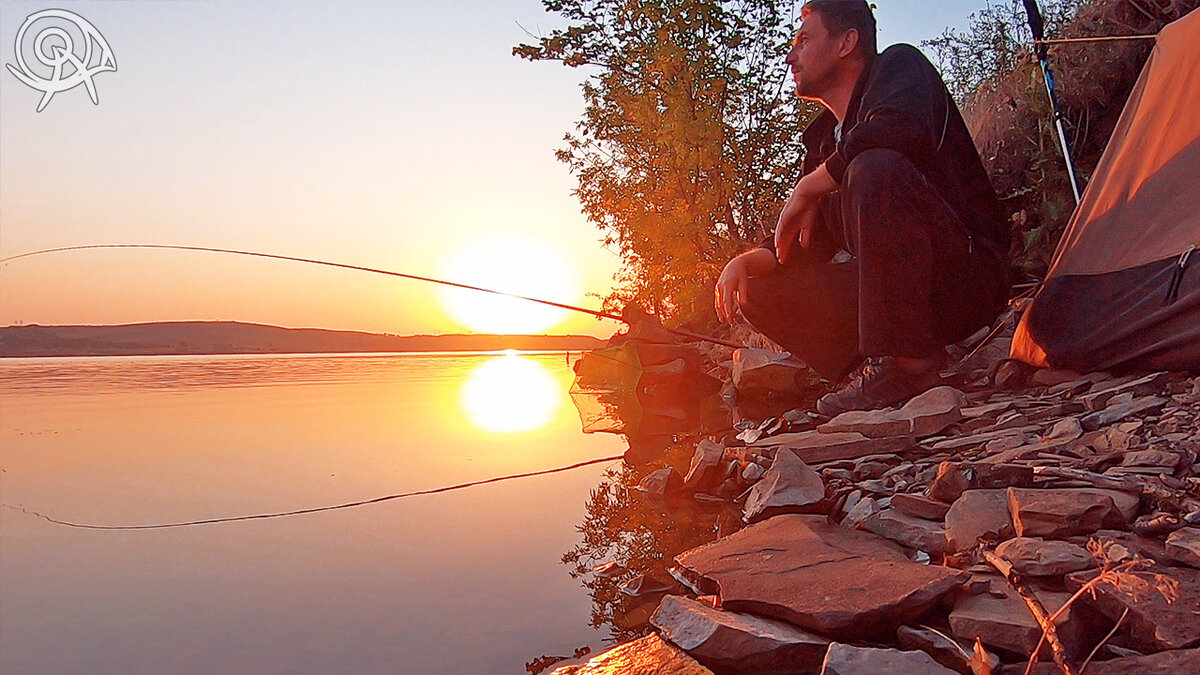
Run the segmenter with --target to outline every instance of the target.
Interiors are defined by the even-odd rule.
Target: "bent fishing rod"
[[[24,253],[0,259],[1,264],[24,258],[69,251],[104,249],[150,249],[221,253],[312,264],[384,275],[508,297],[590,315],[598,319],[608,319],[631,325],[631,321],[620,315],[522,295],[429,277],[364,266],[307,258],[242,250],[199,246],[152,244],[91,244],[43,249]],[[683,337],[712,343],[737,349],[743,345],[687,330],[662,326],[669,333]]]

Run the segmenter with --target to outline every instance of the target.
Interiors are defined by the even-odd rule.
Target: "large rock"
[[[1014,531],[1012,521],[1009,514],[1005,491],[1000,489],[967,490],[951,505],[944,522],[948,551],[953,552],[965,551],[974,548],[979,541],[988,541],[997,542],[1012,538]]]
[[[901,544],[907,547],[924,551],[936,559],[946,551],[946,535],[941,525],[931,521],[913,517],[894,509],[886,509],[867,518],[862,525],[864,529]]]
[[[1200,569],[1200,528],[1186,527],[1171,533],[1167,538],[1165,544],[1167,554],[1176,561]]]
[[[816,430],[782,434],[762,439],[751,445],[763,447],[789,448],[801,459],[810,464],[814,464],[842,459],[854,459],[875,454],[885,454],[901,452],[909,447],[909,439],[902,437],[872,439],[855,432],[831,433],[823,433]]]
[[[1027,606],[1017,593],[1006,585],[993,584],[993,592],[1003,593],[1003,597],[997,597],[991,593],[960,596],[949,616],[950,627],[956,637],[972,643],[978,637],[985,645],[1027,656],[1034,650],[1042,636],[1042,630]],[[1071,656],[1079,654],[1086,637],[1081,620],[1072,622],[1074,609],[1069,607],[1055,623],[1060,639]],[[1069,598],[1071,594],[1041,591],[1035,593],[1048,612],[1055,613]],[[1049,654],[1048,645],[1043,645],[1045,655]]]
[[[653,673],[657,675],[712,675],[712,671],[705,667],[681,650],[665,641],[655,633],[644,638],[616,646],[592,658],[584,664],[564,666],[553,671],[552,675],[605,675]]]
[[[1103,582],[1096,586],[1095,598],[1085,595],[1083,600],[1091,603],[1114,622],[1125,610],[1129,610],[1125,625],[1137,649],[1144,652],[1189,648],[1200,645],[1200,570],[1183,567],[1154,566],[1149,572],[1168,576],[1178,582],[1178,598],[1173,602],[1168,602],[1166,597],[1151,586],[1147,587],[1126,583],[1115,586]],[[1078,572],[1066,576],[1068,588],[1074,590],[1095,576],[1095,572]]]
[[[651,624],[658,628],[663,638],[684,650],[701,663],[713,669],[741,673],[758,673],[803,674],[816,672],[820,667],[830,640],[782,622],[739,613],[718,610],[700,602],[677,596],[666,596],[650,619]]]
[[[789,360],[790,354],[750,348],[743,348],[735,351],[733,356],[732,381],[737,391],[751,395],[763,395],[775,393],[787,394],[796,392],[798,382],[806,382],[807,371],[801,364]]]
[[[903,651],[891,649],[859,647],[836,643],[829,646],[820,675],[911,675],[919,673],[923,675],[953,675],[957,672],[939,664],[929,655],[921,651]]]
[[[822,634],[863,639],[873,633],[888,634],[899,624],[919,616],[941,598],[968,580],[970,574],[942,567],[911,563],[896,546],[875,536],[830,525],[824,516],[781,515],[751,526],[739,532],[676,556],[677,573],[704,592],[719,593],[724,608],[781,619]]]
[[[1017,535],[1024,537],[1062,538],[1073,535],[1089,534],[1103,527],[1123,524],[1124,516],[1117,507],[1112,495],[1101,491],[1082,489],[1043,489],[1009,488],[1007,494],[1008,506]]]
[[[698,445],[691,461],[688,473],[684,479],[684,490],[691,492],[704,491],[712,488],[719,484],[723,479],[722,463],[724,455],[724,450],[722,446],[708,439],[703,439]]]
[[[1096,567],[1092,556],[1082,547],[1063,541],[1047,541],[1035,538],[1018,537],[1003,542],[996,549],[996,554],[1011,564],[1016,571],[1024,575],[1037,576],[1060,576],[1068,573]]]
[[[1089,664],[1086,671],[1087,675],[1185,675],[1189,673],[1200,673],[1200,649],[1186,649],[1160,652],[1156,654],[1123,657],[1106,661],[1099,661]],[[1034,675],[1058,675],[1061,671],[1052,663],[1039,663],[1034,671]],[[1023,673],[1025,667],[1022,663],[1016,673]]]
[[[752,488],[744,508],[744,521],[754,522],[776,514],[803,510],[821,502],[825,496],[825,486],[820,476],[789,449],[783,448],[777,454],[770,468]]]
[[[816,429],[823,433],[857,432],[871,438],[902,436],[921,438],[936,434],[962,419],[961,409],[966,403],[965,394],[952,387],[941,385],[915,397],[899,409],[864,411],[850,411],[839,415]]]
[[[918,495],[899,493],[893,496],[891,500],[891,506],[896,509],[911,516],[936,521],[942,521],[949,509],[949,504]]]

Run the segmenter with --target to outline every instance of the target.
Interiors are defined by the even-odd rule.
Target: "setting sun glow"
[[[456,250],[444,266],[443,278],[459,283],[568,304],[578,304],[578,279],[567,263],[567,256],[534,239],[508,235],[474,240],[468,247]],[[523,300],[463,289],[445,288],[440,291],[440,300],[445,311],[458,323],[473,332],[506,334],[543,332],[554,327],[566,318],[568,311]]]
[[[562,403],[561,386],[542,364],[513,352],[482,363],[470,373],[460,392],[460,405],[472,423],[483,430],[498,433],[508,433],[539,428],[549,422]]]

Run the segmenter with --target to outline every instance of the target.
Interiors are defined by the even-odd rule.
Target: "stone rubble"
[[[1086,583],[1091,585],[1056,620],[1056,633],[1076,669],[1123,615],[1112,637],[1096,653],[1087,673],[1200,672],[1200,377],[1179,372],[1123,375],[1032,369],[972,355],[945,387],[938,387],[893,410],[847,413],[824,422],[805,410],[754,421],[701,442],[684,483],[685,491],[715,494],[742,507],[747,527],[675,556],[672,574],[697,592],[712,595],[710,606],[672,594],[663,599],[652,622],[661,636],[715,672],[880,673],[965,673],[977,637],[994,672],[1020,672],[1044,633],[1025,603],[995,565],[1010,564],[1015,579],[1053,613]],[[753,354],[734,364],[739,391],[799,377],[778,359]],[[661,496],[677,488],[679,474],[658,473],[644,479],[638,490]],[[1037,672],[1058,672],[1043,644]]]

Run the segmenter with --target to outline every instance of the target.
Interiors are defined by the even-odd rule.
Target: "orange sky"
[[[0,258],[47,247],[108,243],[155,243],[236,248],[370,266],[500,288],[595,308],[599,301],[584,294],[607,292],[618,260],[599,245],[599,232],[580,215],[571,174],[552,155],[581,114],[580,71],[512,58],[512,46],[556,25],[537,0],[478,2],[239,3],[218,2],[70,3],[69,8],[94,24],[112,48],[119,69],[95,76],[99,105],[93,105],[83,87],[58,93],[41,113],[34,112],[41,95],[0,70]],[[513,331],[611,333],[615,324],[564,313],[547,317],[497,305],[487,296],[455,303],[431,285],[293,263],[207,254],[138,250],[76,252],[22,260],[0,266],[0,323],[113,323],[160,320],[218,319],[402,333]],[[0,3],[0,55],[11,64],[16,32],[27,15],[56,3]],[[953,16],[965,17],[967,3],[914,2],[880,2],[881,42],[887,44],[885,14],[922,5],[961,5]]]

